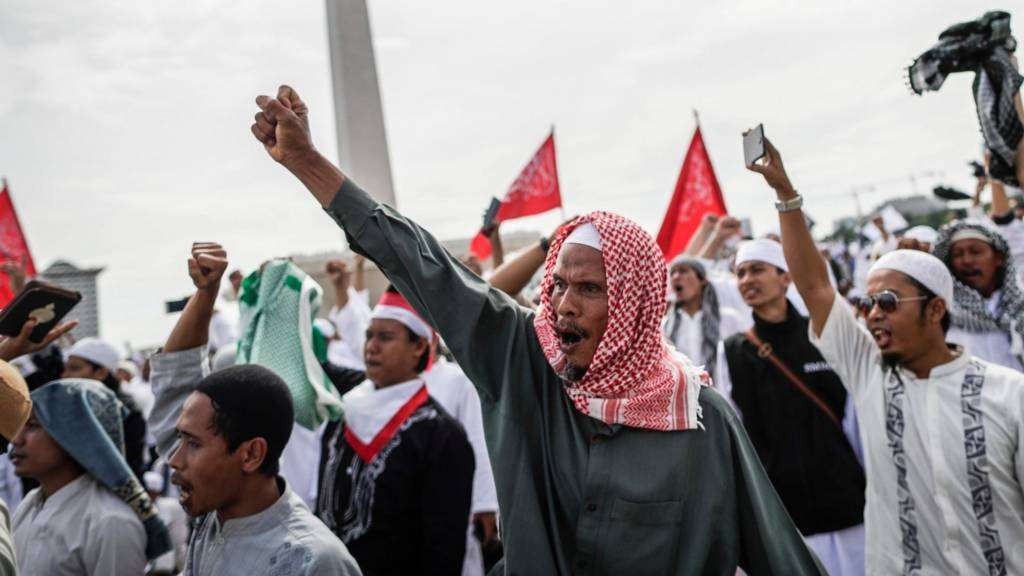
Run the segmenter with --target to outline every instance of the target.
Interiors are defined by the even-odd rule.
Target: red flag
[[[3,187],[0,191],[0,262],[14,262],[24,266],[27,278],[35,277],[37,271],[16,213],[6,180],[3,180]],[[13,299],[13,294],[7,274],[0,270],[0,307],[5,306]]]
[[[482,261],[490,257],[492,252],[492,247],[488,237],[481,230],[472,240],[469,249],[471,254],[472,254]]]
[[[553,131],[537,151],[530,161],[523,169],[506,194],[497,216],[497,221],[504,221],[545,212],[561,206],[560,190],[557,171]]]
[[[727,214],[724,199],[704,144],[699,125],[691,141],[672,197],[656,240],[666,259],[671,259],[683,250],[698,227],[704,214],[709,213],[720,215]]]

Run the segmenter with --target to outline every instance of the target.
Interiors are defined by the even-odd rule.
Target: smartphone
[[[493,228],[496,218],[501,206],[501,202],[497,197],[493,197],[484,215],[482,230],[489,232]]]
[[[0,315],[0,334],[13,337],[18,335],[22,327],[30,317],[39,323],[30,336],[30,340],[37,343],[43,341],[47,333],[51,330],[83,299],[79,292],[66,289],[36,280],[28,282],[21,292],[10,302]]]
[[[746,133],[743,137],[743,144],[745,160],[745,165],[750,166],[765,156],[764,132],[763,123]]]

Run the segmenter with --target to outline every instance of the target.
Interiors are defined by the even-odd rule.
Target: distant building
[[[319,316],[326,316],[334,302],[334,293],[332,284],[325,270],[327,261],[337,259],[352,263],[353,255],[350,250],[304,255],[292,255],[291,259],[297,266],[311,276],[321,287],[324,293]],[[502,233],[502,242],[507,258],[515,252],[536,242],[539,237],[538,232],[522,231]],[[388,283],[382,272],[368,260],[366,268],[366,280],[371,306],[376,303]],[[456,259],[469,252],[470,238],[450,240],[440,242]],[[489,267],[485,261],[485,270]]]
[[[83,300],[67,315],[66,320],[78,320],[79,324],[72,333],[77,340],[86,337],[100,337],[97,278],[104,269],[100,267],[82,269],[67,261],[58,260],[37,275],[40,279],[66,289],[80,292]]]

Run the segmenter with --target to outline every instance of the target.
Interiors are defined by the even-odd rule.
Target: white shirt
[[[881,354],[869,332],[858,323],[842,299],[837,297],[819,339],[810,329],[810,337],[853,396],[858,414],[868,482],[865,515],[867,538],[866,574],[896,574],[905,573],[901,523],[916,532],[916,546],[906,548],[907,556],[920,562],[920,575],[985,574],[998,567],[989,564],[982,552],[985,547],[994,559],[1003,558],[1007,574],[1024,574],[1024,490],[1019,479],[1024,478],[1024,374],[971,357],[965,349],[954,361],[934,368],[928,378],[919,379],[905,369],[896,369],[903,384],[883,364]],[[972,361],[985,369],[981,388],[968,386],[965,377]],[[979,535],[981,521],[993,536],[984,542]],[[907,488],[905,492],[898,486],[901,475]]]
[[[137,377],[128,382],[121,382],[121,391],[131,397],[135,401],[143,415],[147,420],[151,412],[156,399],[148,382],[143,381],[141,377]]]
[[[151,570],[158,570],[168,573],[177,573],[185,567],[186,555],[189,533],[189,522],[188,517],[176,498],[160,497],[155,501],[160,517],[167,526],[171,541],[172,549],[154,560],[151,565]]]
[[[477,391],[458,365],[439,357],[430,370],[421,375],[426,383],[429,395],[435,399],[450,415],[461,423],[473,449],[476,466],[474,475],[471,513],[494,512],[498,511],[498,503],[491,464],[484,435],[480,400]]]
[[[39,488],[32,490],[22,502],[14,517],[14,539],[19,572],[26,575],[67,576],[137,576],[144,573],[146,564],[145,551],[147,537],[142,522],[128,505],[86,473],[60,489],[45,500]]]
[[[321,454],[321,438],[326,422],[313,431],[295,422],[290,438],[283,451],[279,460],[280,475],[284,477],[290,487],[303,501],[310,509],[314,509],[316,504],[319,472],[318,465]]]
[[[965,346],[972,353],[986,361],[1004,366],[1020,371],[1024,371],[1024,367],[1013,349],[1013,334],[999,330],[984,332],[971,332],[955,327],[951,327],[947,335],[947,341]],[[985,301],[986,308],[991,315],[995,316],[1002,294],[1002,290],[996,290]],[[1023,318],[1015,320],[1019,322],[1024,321]]]
[[[327,317],[330,322],[334,325],[338,338],[328,342],[328,360],[335,365],[357,370],[365,370],[364,356],[365,334],[370,322],[372,312],[367,303],[368,296],[349,287],[348,292],[349,299],[347,305],[343,308],[332,307]]]
[[[683,309],[676,309],[673,305],[666,316],[666,329],[676,334],[673,343],[677,351],[686,356],[697,366],[702,366],[708,363],[702,352],[703,336],[703,310],[698,310],[692,317]],[[720,306],[719,311],[719,342],[738,332],[744,332],[752,326],[753,322],[751,315],[742,316],[732,308]],[[679,323],[678,330],[672,327],[677,317]]]

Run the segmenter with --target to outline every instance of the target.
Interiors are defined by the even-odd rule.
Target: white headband
[[[373,319],[388,319],[397,321],[405,325],[417,335],[424,338],[430,339],[433,335],[433,331],[429,325],[413,312],[404,308],[396,306],[378,304],[373,310],[371,317]]]
[[[976,239],[991,245],[993,244],[993,240],[983,232],[979,230],[971,228],[963,228],[954,233],[950,239],[950,245],[958,241],[969,239]]]
[[[737,267],[746,262],[751,261],[760,261],[776,267],[784,271],[788,272],[788,266],[786,262],[781,244],[773,240],[767,239],[757,239],[743,242],[738,246],[735,262]]]
[[[924,225],[920,225],[909,229],[903,235],[903,237],[912,239],[932,245],[934,245],[938,238],[938,233],[934,228]]]
[[[568,235],[563,244],[577,244],[584,245],[602,252],[602,245],[599,231],[593,224],[588,222],[577,227]]]

